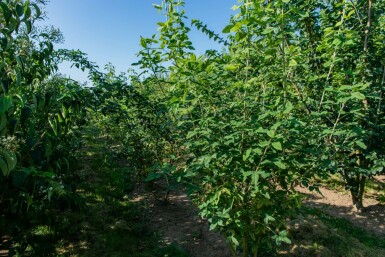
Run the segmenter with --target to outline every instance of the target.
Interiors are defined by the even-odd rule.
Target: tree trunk
[[[260,247],[261,241],[261,237],[258,237],[257,241],[256,241],[254,250],[253,251],[253,257],[257,257],[258,256],[258,252]]]
[[[247,257],[248,255],[248,246],[246,232],[244,232],[243,236],[243,240],[242,244],[243,252],[242,257]]]
[[[352,198],[353,206],[353,210],[356,212],[361,212],[361,211],[363,208],[363,203],[362,199],[361,199],[355,195],[356,194],[352,192],[352,191],[351,189]]]
[[[356,182],[352,185],[349,186],[351,186],[351,190],[350,188],[352,198],[353,206],[354,211],[361,212],[363,209],[364,208],[363,203],[363,197],[365,188],[366,176],[362,175],[353,181]]]

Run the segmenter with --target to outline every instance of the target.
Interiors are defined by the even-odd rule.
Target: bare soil
[[[304,202],[305,205],[311,207],[319,208],[330,215],[343,218],[349,221],[355,226],[360,227],[377,235],[385,235],[385,205],[380,203],[375,199],[366,197],[364,200],[364,209],[360,212],[354,211],[352,204],[351,196],[348,191],[342,192],[337,192],[323,187],[319,188],[320,192],[312,192],[305,188],[298,187],[297,190],[306,195]]]
[[[146,201],[148,209],[146,215],[147,224],[149,228],[158,233],[161,239],[162,243],[169,245],[175,243],[180,246],[192,257],[231,257],[230,251],[223,236],[219,234],[209,230],[209,226],[207,220],[200,218],[198,208],[194,206],[189,198],[183,190],[178,190],[170,193],[167,203],[158,200],[151,195],[138,194],[135,198],[138,201]]]
[[[183,191],[184,190],[175,191],[170,195],[168,204],[157,200],[151,195],[145,196],[148,206],[147,218],[149,227],[158,232],[163,242],[167,244],[176,243],[181,246],[193,257],[224,257],[231,256],[230,251],[226,243],[224,238],[220,235],[209,230],[207,221],[200,218],[198,214],[198,210]],[[350,195],[348,191],[338,192],[322,187],[320,189],[321,194],[317,192],[312,192],[305,188],[298,187],[297,190],[305,195],[304,204],[306,206],[321,209],[328,214],[337,217],[343,218],[349,221],[354,225],[362,228],[377,235],[385,235],[385,206],[374,199],[366,197],[364,200],[365,209],[361,212],[355,212],[352,207],[352,203]],[[385,176],[375,178],[381,183],[385,182]],[[143,195],[137,195],[135,200],[143,200]]]

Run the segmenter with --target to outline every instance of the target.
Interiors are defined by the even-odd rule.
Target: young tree
[[[63,181],[58,177],[65,178],[74,164],[73,151],[80,146],[79,137],[77,133],[80,125],[84,122],[85,115],[84,106],[88,92],[75,81],[55,75],[58,59],[53,47],[53,43],[61,40],[61,35],[56,29],[46,29],[40,30],[33,24],[42,17],[41,6],[45,1],[33,1],[11,0],[0,2],[0,151],[0,198],[1,214],[14,214],[21,220],[29,221],[27,213],[34,209],[40,215],[43,202],[48,203],[53,196],[65,192],[62,187]]]
[[[162,5],[156,7],[167,15],[167,21],[160,24],[160,36],[141,40],[143,48],[141,52],[142,59],[138,63],[143,68],[154,72],[155,77],[159,71],[167,72],[167,76],[158,76],[158,81],[168,100],[167,104],[176,125],[174,132],[184,152],[180,157],[185,164],[182,170],[183,180],[190,185],[190,189],[200,208],[202,216],[208,219],[211,224],[211,228],[220,231],[228,240],[234,255],[241,249],[243,257],[251,253],[256,257],[261,244],[271,244],[273,238],[277,243],[290,242],[284,227],[285,220],[294,208],[300,206],[300,199],[294,188],[295,183],[306,183],[311,174],[307,172],[314,164],[312,157],[312,150],[307,143],[307,137],[312,131],[296,116],[301,113],[302,102],[298,102],[296,91],[288,86],[287,70],[289,70],[289,59],[283,51],[277,51],[281,46],[287,29],[280,18],[282,9],[285,5],[283,1],[270,8],[265,2],[258,5],[251,2],[241,3],[239,15],[234,17],[224,32],[232,32],[227,41],[223,40],[200,22],[193,21],[197,28],[228,45],[228,50],[224,53],[208,50],[204,56],[197,56],[192,52],[193,48],[188,36],[190,29],[185,25],[187,18],[181,9],[182,1],[164,1]],[[264,36],[270,21],[276,27],[278,38]],[[264,55],[264,51],[275,51],[276,56]],[[164,64],[171,63],[168,67]]]
[[[280,0],[276,1],[254,0],[239,1],[238,12],[222,32],[229,33],[228,39],[222,39],[200,22],[193,20],[192,24],[205,33],[228,46],[224,54],[210,50],[198,57],[192,52],[193,47],[188,37],[190,28],[186,26],[187,18],[181,8],[184,2],[168,0],[156,8],[166,13],[167,21],[160,24],[160,35],[148,39],[142,38],[141,67],[153,72],[168,102],[174,120],[179,125],[175,128],[186,151],[184,158],[188,157],[184,171],[184,178],[196,188],[195,194],[200,204],[202,216],[209,218],[212,227],[224,233],[235,248],[239,245],[245,257],[250,250],[256,256],[260,241],[267,241],[271,235],[279,242],[287,240],[282,226],[288,210],[296,206],[298,198],[293,185],[299,183],[307,186],[309,177],[326,172],[338,172],[342,174],[351,192],[354,206],[358,209],[362,208],[362,199],[366,178],[384,169],[384,107],[382,102],[385,73],[384,57],[384,3],[367,1]]]
[[[303,101],[310,116],[309,124],[317,132],[315,137],[311,141],[314,147],[320,147],[324,150],[317,158],[318,162],[324,164],[318,168],[333,173],[337,172],[342,175],[351,194],[354,207],[359,210],[363,207],[362,202],[366,179],[370,176],[382,171],[384,167],[384,124],[385,110],[382,102],[385,70],[384,61],[384,47],[382,43],[384,38],[384,10],[385,6],[383,1],[290,1],[285,12],[291,17],[286,26],[291,27],[291,34],[287,36],[285,46],[288,51],[292,54],[287,75],[288,84],[298,89],[298,94]]]

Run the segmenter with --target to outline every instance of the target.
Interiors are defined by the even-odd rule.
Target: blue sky
[[[79,49],[88,54],[90,60],[95,62],[101,67],[110,62],[116,67],[119,72],[126,71],[137,60],[136,53],[140,50],[139,41],[141,35],[147,37],[157,33],[157,23],[165,19],[151,4],[161,4],[161,0],[52,0],[44,7],[48,17],[43,23],[52,25],[60,29],[64,35],[65,43],[55,48]],[[238,0],[185,0],[186,15],[190,18],[199,19],[208,25],[210,29],[219,32],[226,26],[229,19],[234,12],[231,7],[236,4]],[[221,47],[207,38],[199,32],[192,31],[191,38],[198,53],[202,53],[207,49],[220,49]],[[75,69],[70,69],[68,64],[60,66],[60,72],[68,75],[75,80],[86,81],[86,75]]]

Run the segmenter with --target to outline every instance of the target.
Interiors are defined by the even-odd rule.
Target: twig
[[[364,53],[366,54],[368,49],[369,33],[371,28],[371,22],[372,6],[372,0],[368,0],[368,19],[366,28],[365,33],[364,49]]]
[[[329,137],[329,141],[333,140],[332,139],[332,137],[339,121],[340,121],[341,117],[341,113],[345,106],[345,103],[342,103],[338,116],[335,122],[331,133]]]
[[[352,5],[355,10],[356,13],[359,21],[362,26],[363,24],[363,23],[359,13],[353,1],[354,0],[351,0]]]
[[[337,45],[334,50],[334,51],[332,59],[332,63],[329,69],[329,71],[326,80],[326,84],[328,84],[331,74],[332,70],[334,66],[334,61],[337,54]],[[341,27],[344,21],[346,8],[346,5],[344,5],[344,6],[341,19],[341,24],[338,31],[337,35],[339,35],[341,31]],[[326,92],[324,88],[322,95],[319,106],[318,111],[319,112],[320,112],[324,99]]]

